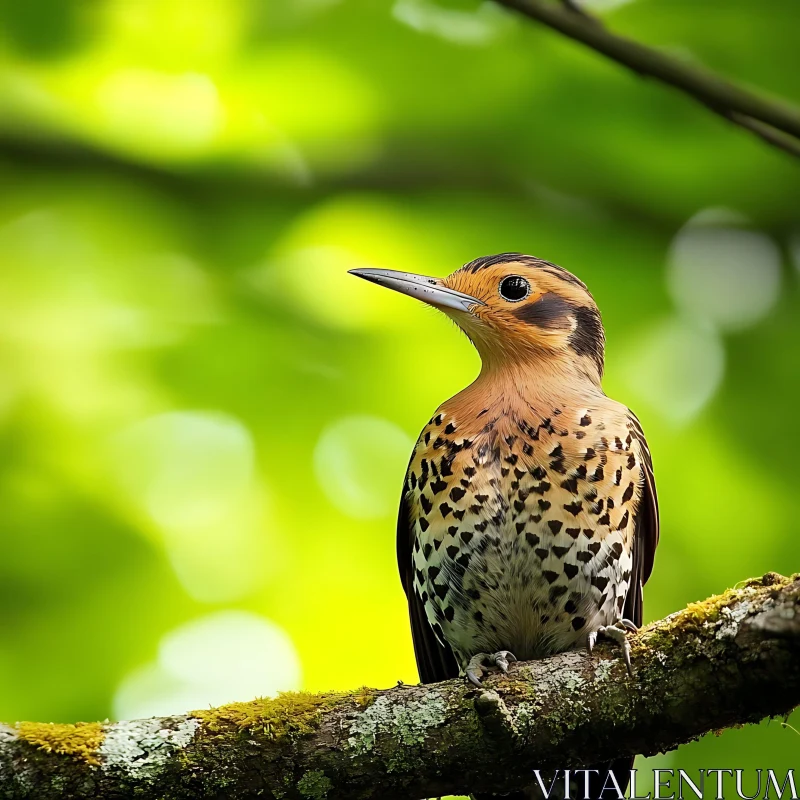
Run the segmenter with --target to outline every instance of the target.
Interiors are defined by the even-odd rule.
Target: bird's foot
[[[622,648],[624,661],[629,675],[633,678],[633,671],[630,656],[630,645],[627,638],[627,632],[637,632],[638,628],[633,622],[627,619],[621,619],[612,625],[608,626],[601,626],[595,631],[588,634],[587,639],[587,646],[589,653],[591,653],[597,640],[598,636],[604,636],[618,644]]]
[[[503,650],[493,654],[479,653],[473,656],[469,662],[466,671],[466,676],[469,681],[477,687],[482,687],[481,677],[486,673],[486,667],[496,667],[505,675],[508,671],[509,662],[516,662],[517,658],[509,651]]]

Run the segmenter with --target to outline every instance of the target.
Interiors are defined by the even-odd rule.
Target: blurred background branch
[[[402,800],[471,791],[511,791],[528,785],[534,770],[573,769],[625,755],[666,751],[707,732],[788,713],[800,702],[800,575],[788,579],[771,573],[649,625],[632,639],[635,676],[629,679],[618,652],[609,658],[613,646],[601,645],[591,657],[585,650],[512,666],[509,676],[490,676],[477,691],[462,678],[427,686],[402,686],[386,691],[362,689],[337,695],[292,695],[231,705],[179,717],[103,725],[42,725],[23,723],[14,728],[0,727],[0,795],[6,800],[44,800],[133,797],[143,800],[209,800],[235,796],[241,800],[266,796],[297,800],[319,799]]]
[[[678,89],[709,108],[713,112],[760,137],[763,141],[796,157],[800,157],[800,111],[782,100],[768,98],[725,80],[698,65],[613,33],[571,0],[566,0],[559,5],[551,0],[496,0],[502,5],[518,11],[524,15],[586,45],[643,77],[650,77]]]

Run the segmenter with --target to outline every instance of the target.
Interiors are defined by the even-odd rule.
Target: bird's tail
[[[587,768],[589,772],[588,793],[585,792],[583,777],[570,789],[569,796],[572,800],[618,800],[620,793],[624,796],[627,789],[634,760],[632,756]],[[543,776],[546,791],[544,793],[537,782],[523,790],[504,794],[490,794],[482,793],[469,796],[474,800],[565,800],[564,779],[552,781],[552,787],[547,783],[546,776]],[[609,778],[609,772],[613,773],[616,783]],[[618,785],[620,792],[616,792]]]

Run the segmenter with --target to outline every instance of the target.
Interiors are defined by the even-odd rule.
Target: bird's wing
[[[642,588],[652,573],[655,554],[659,539],[659,509],[651,454],[638,418],[630,411],[630,420],[634,434],[639,441],[642,464],[645,479],[642,496],[636,520],[633,545],[633,561],[631,581],[623,614],[638,626],[642,625],[643,611]]]
[[[459,672],[458,666],[450,648],[441,644],[435,635],[428,621],[424,606],[413,585],[413,546],[414,532],[409,513],[405,486],[401,500],[397,528],[397,555],[401,581],[407,597],[415,656],[421,682],[425,684],[437,682],[458,676]]]

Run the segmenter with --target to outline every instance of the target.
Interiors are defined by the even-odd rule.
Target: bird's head
[[[453,319],[474,343],[486,367],[500,367],[523,363],[546,363],[555,367],[577,369],[599,384],[603,371],[605,337],[599,310],[587,287],[571,273],[549,262],[516,253],[506,253],[477,259],[465,265],[444,279],[382,269],[354,269],[351,273],[378,284],[417,298],[441,310]]]

